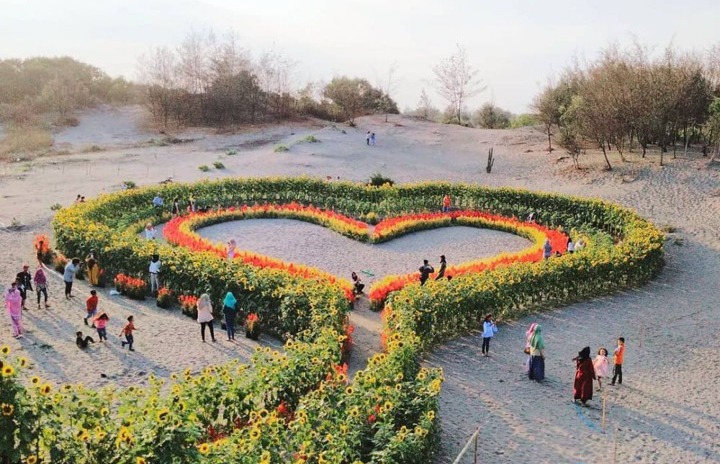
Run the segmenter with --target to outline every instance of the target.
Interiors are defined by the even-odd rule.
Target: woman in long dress
[[[100,271],[98,259],[94,251],[91,251],[86,259],[86,264],[87,272],[89,283],[93,286],[98,286],[99,284]]]
[[[580,400],[584,406],[587,401],[592,399],[593,395],[593,381],[596,377],[592,361],[590,358],[590,347],[585,347],[579,352],[578,357],[575,358],[576,364],[576,370],[574,384],[574,401]]]
[[[236,239],[232,239],[228,241],[226,251],[227,259],[231,261],[232,261],[235,255],[236,251],[237,244],[235,240]]]
[[[530,359],[528,375],[530,380],[534,380],[537,382],[544,380],[544,349],[545,347],[541,324],[536,324],[533,334],[530,338],[529,349]]]
[[[531,360],[530,351],[530,342],[531,338],[534,333],[537,323],[532,323],[528,329],[525,334],[526,335],[524,353],[528,355],[525,364],[525,372],[529,374],[530,358]]]
[[[237,301],[233,293],[228,291],[225,296],[223,302],[223,309],[227,334],[228,341],[235,340],[235,319],[238,312],[237,307]]]

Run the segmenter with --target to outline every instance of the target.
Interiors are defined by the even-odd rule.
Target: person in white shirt
[[[158,274],[161,268],[161,262],[158,254],[154,254],[150,263],[149,268],[150,277],[151,291],[153,294],[159,290],[159,283]]]
[[[156,235],[156,231],[152,223],[148,222],[145,227],[144,231],[146,239],[151,240],[155,239]]]
[[[237,244],[235,240],[236,239],[232,239],[228,241],[227,246],[226,252],[228,260],[232,261],[235,255],[236,251]]]
[[[567,249],[568,253],[574,253],[575,249],[575,245],[571,238],[567,243]]]

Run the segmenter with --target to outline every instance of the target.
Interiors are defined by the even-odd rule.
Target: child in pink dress
[[[94,326],[96,327],[100,343],[104,340],[107,341],[107,329],[106,329],[109,319],[108,315],[104,312],[103,312],[94,318]]]
[[[18,338],[23,337],[23,329],[21,321],[22,315],[22,296],[18,287],[18,282],[16,281],[12,283],[10,288],[5,292],[4,297],[6,305],[6,310],[11,322],[13,337]]]
[[[599,386],[599,390],[602,390],[602,384],[601,379],[608,376],[609,372],[609,362],[607,358],[608,352],[606,348],[602,347],[598,350],[598,353],[593,362],[593,365],[598,382]]]

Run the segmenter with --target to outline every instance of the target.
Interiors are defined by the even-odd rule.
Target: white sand
[[[125,149],[41,159],[26,163],[0,165],[0,222],[8,226],[14,217],[25,226],[20,232],[0,232],[0,282],[8,284],[23,262],[32,262],[32,234],[50,231],[52,203],[70,204],[78,192],[87,196],[118,189],[124,179],[143,184],[156,183],[170,176],[184,181],[242,175],[307,175],[364,181],[376,170],[401,182],[430,179],[474,182],[494,186],[509,186],[605,198],[631,207],[659,223],[678,227],[667,246],[668,269],[654,282],[638,290],[579,304],[501,326],[489,359],[479,357],[478,336],[457,339],[427,356],[427,364],[444,367],[446,380],[441,398],[441,417],[445,450],[440,462],[450,462],[476,427],[481,424],[480,462],[613,462],[613,431],[618,427],[617,462],[652,462],[663,463],[720,462],[720,408],[715,392],[720,376],[720,358],[718,354],[720,322],[720,197],[710,195],[718,189],[718,171],[708,168],[696,152],[687,159],[667,159],[668,167],[658,167],[656,153],[643,160],[633,153],[625,165],[613,154],[616,171],[603,173],[601,157],[581,158],[581,164],[592,169],[575,172],[567,160],[556,162],[561,153],[544,154],[545,136],[532,130],[488,131],[436,125],[393,116],[386,125],[380,117],[358,119],[358,128],[320,128],[312,124],[256,128],[244,134],[217,137],[203,132],[203,139],[191,144]],[[137,383],[144,377],[136,373],[157,371],[161,375],[186,366],[200,366],[244,355],[246,347],[200,343],[197,324],[187,318],[120,299],[109,307],[114,318],[109,330],[113,346],[93,347],[88,354],[79,352],[72,342],[75,329],[82,328],[80,303],[64,304],[59,280],[53,276],[52,311],[27,313],[28,337],[20,341],[11,340],[9,327],[0,327],[0,341],[9,343],[36,363],[38,371],[54,379],[70,379],[100,385],[99,372],[116,376],[116,382]],[[608,393],[608,434],[601,434],[598,410],[577,411],[570,402],[574,367],[571,359],[582,346],[611,346],[618,335],[628,338],[624,385]],[[523,379],[523,332],[532,320],[545,324],[547,340],[547,383],[538,386]],[[132,311],[138,314],[137,352],[132,356],[118,349],[119,318]],[[272,153],[273,143],[292,143],[309,134],[317,136],[322,143],[294,145],[288,153]],[[368,331],[377,330],[377,322],[367,310],[357,309],[353,319]],[[203,174],[196,167],[221,158],[227,169]],[[484,173],[487,149],[494,145],[497,160],[492,175]],[[378,136],[378,146],[365,147],[364,132],[371,128]],[[237,148],[237,156],[222,156],[227,148]],[[359,357],[371,350],[364,346],[355,352]],[[80,284],[77,294],[84,295],[88,288]]]

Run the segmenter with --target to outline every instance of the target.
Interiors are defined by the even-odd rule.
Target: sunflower
[[[21,357],[19,359],[18,357],[19,366],[21,367],[25,367],[28,363],[28,362],[27,358]]]
[[[40,383],[41,382],[41,378],[37,376],[32,376],[30,380],[33,385],[36,385]]]
[[[207,443],[202,443],[202,444],[198,446],[198,449],[201,454],[205,455],[209,453],[210,451],[210,445]]]
[[[2,369],[2,374],[4,377],[8,377],[14,374],[14,369],[13,367],[9,365],[5,365]]]
[[[80,441],[86,441],[90,438],[89,432],[85,429],[81,429],[76,432],[76,438]]]
[[[34,455],[30,455],[32,456],[28,456],[25,461],[26,464],[36,464],[38,460],[36,456]]]
[[[261,457],[260,464],[270,464],[271,460],[271,455],[269,451],[265,450],[261,455]]]
[[[163,409],[159,411],[158,411],[156,415],[158,420],[161,422],[165,422],[167,419],[170,412],[168,409]]]
[[[4,345],[0,348],[0,352],[4,355],[9,355],[11,352],[11,350],[9,346],[8,345]]]
[[[136,460],[136,464],[147,464],[147,462],[145,458],[143,457],[137,457]]]
[[[258,439],[260,437],[261,433],[259,428],[256,427],[252,429],[250,433],[250,438],[254,440]]]
[[[14,406],[10,404],[3,403],[0,407],[4,416],[9,416],[13,414],[14,410]]]
[[[348,386],[347,388],[346,386],[345,393],[348,395],[352,395],[354,391],[352,387],[350,386]]]
[[[110,412],[108,408],[107,407],[103,407],[102,409],[101,407],[100,413],[102,416],[106,416],[110,414]]]
[[[52,389],[52,387],[49,383],[45,383],[40,389],[41,393],[44,395],[46,395],[50,393]]]

